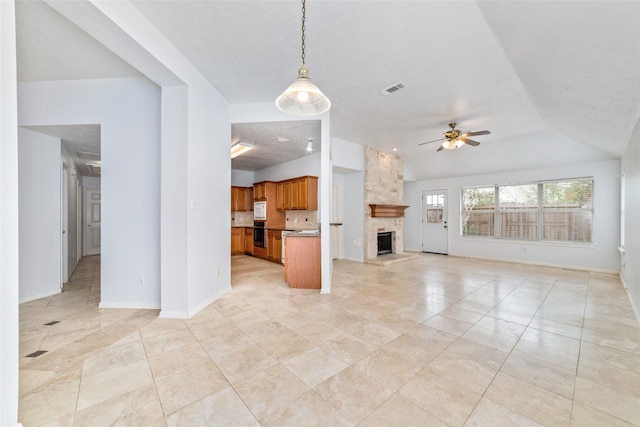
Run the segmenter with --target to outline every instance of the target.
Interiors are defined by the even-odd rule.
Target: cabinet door
[[[284,210],[284,182],[278,182],[276,185],[276,209],[279,210]]]
[[[290,182],[290,209],[293,210],[301,209],[300,204],[299,184],[300,180],[298,179],[291,179]]]
[[[267,233],[267,259],[272,260],[274,260],[275,248],[275,232],[273,231],[268,230]]]
[[[245,254],[253,255],[254,251],[253,250],[253,228],[246,227],[244,230],[244,246]]]
[[[231,211],[237,211],[237,202],[239,190],[239,188],[235,187],[231,187]]]
[[[282,260],[282,238],[281,234],[277,234],[274,238],[273,260],[277,262],[281,262]]]
[[[235,227],[237,228],[232,228],[231,233],[231,255],[244,254],[244,228],[239,228]]]
[[[291,210],[291,185],[290,181],[287,181],[283,182],[283,210]]]

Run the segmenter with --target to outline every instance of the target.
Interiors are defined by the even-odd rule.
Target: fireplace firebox
[[[379,232],[377,236],[378,246],[378,250],[376,254],[381,255],[393,253],[393,237],[392,232]]]

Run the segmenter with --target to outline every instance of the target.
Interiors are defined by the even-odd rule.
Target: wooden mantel
[[[374,217],[397,218],[401,218],[405,216],[405,209],[410,206],[395,205],[373,204],[368,204],[371,208],[371,216]]]

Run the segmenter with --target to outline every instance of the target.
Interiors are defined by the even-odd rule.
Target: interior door
[[[427,252],[443,254],[448,254],[448,225],[447,202],[447,190],[430,190],[428,191],[423,191],[422,198],[422,247],[423,252]]]
[[[85,244],[84,251],[85,255],[95,255],[100,254],[101,240],[101,191],[98,189],[86,189],[85,206],[85,240],[84,238]]]

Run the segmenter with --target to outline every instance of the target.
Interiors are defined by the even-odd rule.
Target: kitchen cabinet
[[[267,230],[267,258],[268,260],[280,263],[282,259],[282,230]]]
[[[253,200],[256,201],[263,201],[267,200],[267,184],[266,182],[262,182],[260,183],[254,183],[253,190]]]
[[[231,211],[249,211],[253,210],[253,197],[252,195],[253,189],[249,187],[243,187],[231,186]]]
[[[285,281],[289,283],[291,288],[321,289],[321,261],[320,246],[321,240],[319,235],[287,235],[285,245],[286,245],[285,264],[284,269]]]
[[[237,255],[244,254],[245,249],[244,240],[245,239],[244,232],[244,227],[231,227],[231,255]]]
[[[318,210],[318,178],[311,176],[304,176],[279,182],[278,184],[282,189],[275,194],[279,197],[277,203],[277,208],[283,210]]]
[[[253,228],[251,227],[245,227],[244,230],[244,248],[245,254],[250,255],[254,255],[253,236]]]

